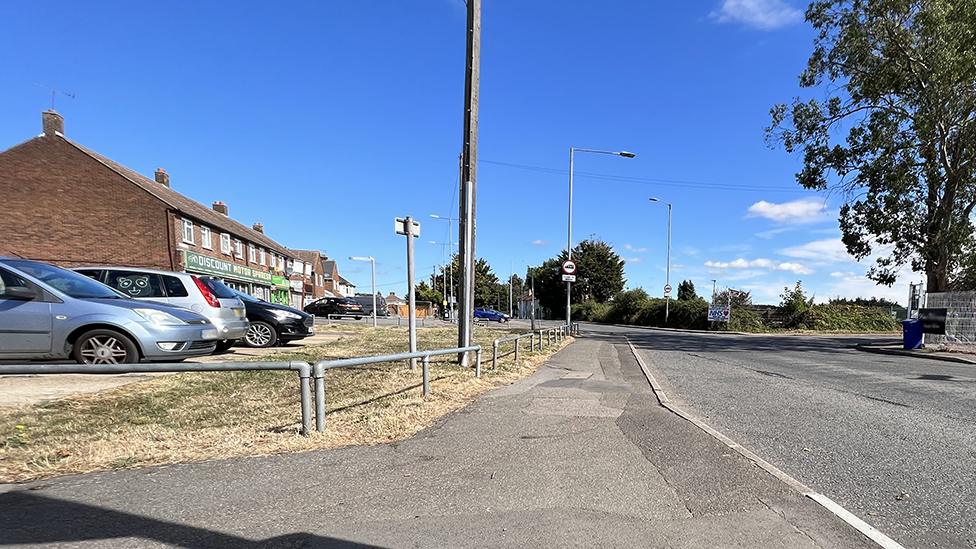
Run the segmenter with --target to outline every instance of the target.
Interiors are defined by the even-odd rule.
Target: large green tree
[[[958,260],[973,235],[972,215],[976,200],[976,0],[814,0],[805,15],[816,32],[813,52],[799,81],[802,87],[815,88],[816,98],[774,106],[767,138],[783,145],[787,152],[802,151],[804,164],[796,179],[804,188],[839,191],[846,201],[839,212],[843,241],[849,253],[859,259],[878,256],[868,275],[880,283],[891,285],[904,265],[926,274],[928,291],[946,290],[958,268]]]
[[[575,304],[587,301],[606,302],[623,289],[626,281],[624,277],[624,262],[610,245],[594,237],[579,243],[573,250],[573,260],[577,265],[577,282],[572,285],[572,299]],[[535,288],[541,306],[547,309],[555,316],[560,316],[565,309],[566,283],[562,281],[560,269],[562,263],[568,256],[563,250],[556,258],[549,259],[541,266],[530,270],[528,277],[535,275]]]
[[[475,307],[495,307],[499,299],[498,289],[499,285],[498,279],[485,259],[479,258],[475,263],[475,288],[474,297]],[[454,295],[456,302],[461,302],[460,272],[460,261],[458,253],[453,255],[452,262],[453,273],[449,272],[454,282]],[[505,291],[506,306],[507,304],[507,284]],[[438,276],[439,278],[443,272],[443,266]]]

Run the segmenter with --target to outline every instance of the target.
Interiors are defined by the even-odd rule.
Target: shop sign
[[[271,273],[254,269],[218,258],[197,253],[184,249],[184,265],[186,270],[206,274],[267,285],[272,285],[273,277]]]
[[[283,276],[277,275],[272,275],[272,285],[279,289],[287,290],[291,288],[290,281]]]

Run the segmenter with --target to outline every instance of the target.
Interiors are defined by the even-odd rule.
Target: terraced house
[[[107,265],[147,267],[221,276],[231,286],[271,302],[290,303],[290,288],[285,265],[295,257],[288,249],[265,234],[263,224],[246,225],[230,218],[228,204],[217,201],[209,208],[170,188],[170,175],[160,167],[151,179],[65,137],[63,117],[51,110],[42,113],[43,134],[0,153],[0,194],[3,198],[3,213],[0,217],[0,254],[39,260],[64,266]]]

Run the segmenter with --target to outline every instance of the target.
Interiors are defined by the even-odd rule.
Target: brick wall
[[[68,266],[87,264],[116,264],[172,269],[175,252],[167,232],[168,207],[160,201],[58,137],[48,136],[33,139],[0,154],[0,194],[3,198],[0,219],[0,240],[6,253]]]
[[[239,238],[232,234],[230,254],[226,254],[221,251],[220,242],[221,229],[201,223],[194,219],[182,216],[179,212],[170,212],[170,224],[176,258],[175,263],[177,270],[184,270],[183,255],[179,250],[187,250],[217,258],[257,270],[279,275],[284,275],[284,271],[279,270],[271,265],[271,252],[265,248],[266,266],[260,265],[260,254],[256,255],[255,262],[249,262],[248,248],[249,244],[253,244],[256,250],[262,247],[241,238],[240,239],[243,243],[243,258],[239,259],[235,256],[234,241]],[[188,219],[194,223],[194,244],[183,243],[183,219]],[[211,231],[211,249],[204,248],[201,227],[206,225]]]

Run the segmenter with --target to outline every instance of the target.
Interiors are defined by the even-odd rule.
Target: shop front
[[[273,303],[288,306],[290,306],[290,282],[286,277],[279,275],[272,275],[272,281],[271,298],[269,301]]]
[[[239,291],[269,302],[275,302],[276,295],[280,295],[281,287],[275,283],[275,276],[268,272],[255,269],[219,258],[190,251],[184,249],[184,270],[189,273],[209,275],[221,278],[227,286]],[[287,304],[287,285],[286,283],[285,298]]]

